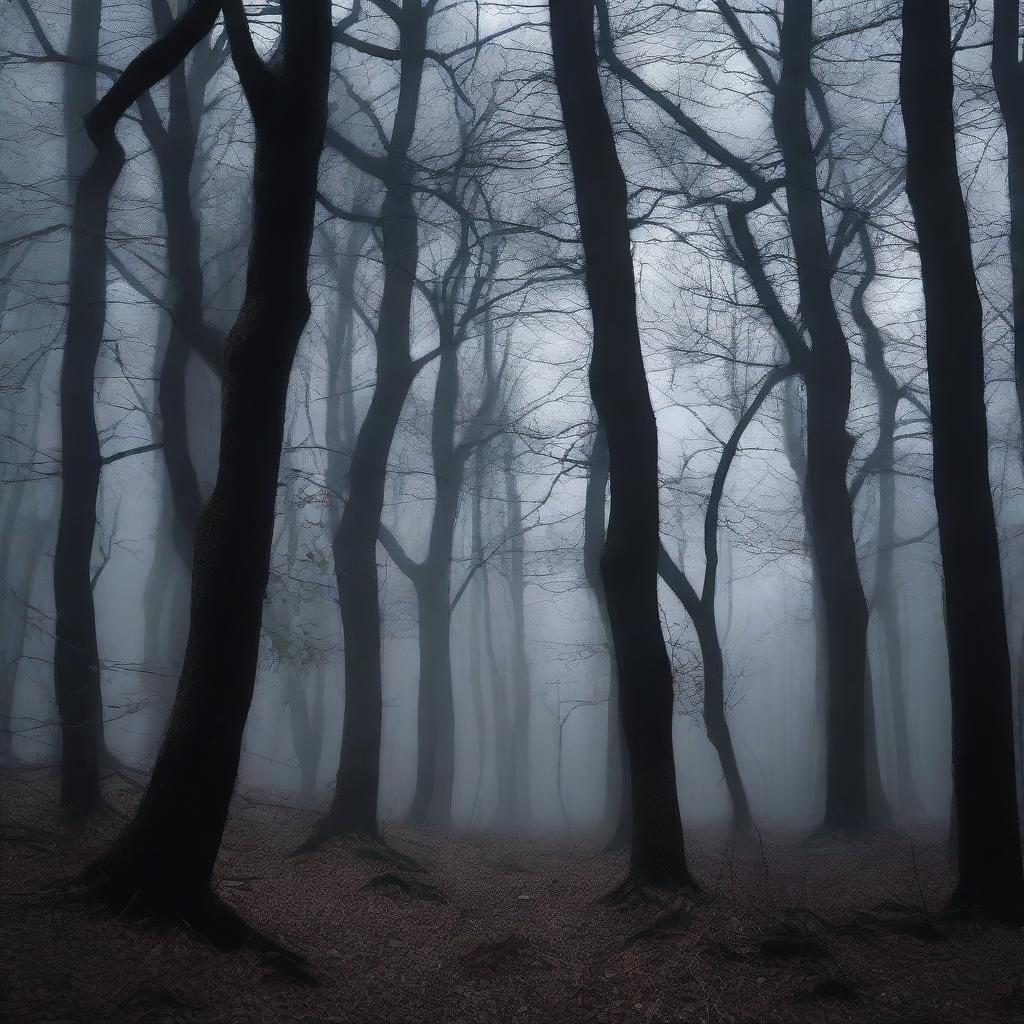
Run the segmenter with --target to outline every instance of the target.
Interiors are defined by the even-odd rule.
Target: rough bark
[[[907,140],[908,170],[907,188],[917,229],[926,310],[927,356],[933,435],[933,478],[943,572],[952,710],[953,767],[959,882],[954,902],[976,905],[989,914],[1018,923],[1024,922],[1024,889],[1015,776],[1010,668],[997,533],[989,479],[982,314],[971,247],[969,223],[957,166],[953,104],[953,65],[948,4],[925,0],[904,0],[900,94]]]
[[[586,266],[585,281],[595,331],[589,376],[592,398],[608,442],[611,503],[601,568],[616,654],[624,732],[629,757],[633,807],[633,831],[630,871],[633,881],[661,886],[690,885],[677,797],[673,743],[673,679],[660,621],[657,591],[659,533],[657,429],[646,378],[639,333],[628,221],[626,187],[600,85],[595,51],[593,2],[548,0],[555,75],[565,125]]]

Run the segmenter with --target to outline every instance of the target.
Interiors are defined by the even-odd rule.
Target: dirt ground
[[[123,782],[107,786],[112,811],[82,840],[57,828],[55,778],[52,770],[0,770],[0,1021],[37,1022],[353,1022],[357,1024],[469,1024],[473,1022],[849,1022],[939,1024],[1024,1020],[1024,932],[945,917],[937,912],[952,883],[942,832],[887,833],[862,841],[817,840],[770,832],[734,842],[724,831],[690,831],[689,856],[703,891],[683,898],[602,900],[623,877],[625,858],[557,843],[475,834],[447,835],[399,827],[385,829],[391,846],[419,862],[421,872],[383,858],[381,849],[356,843],[332,844],[309,856],[284,858],[308,833],[309,813],[237,800],[218,868],[219,892],[253,924],[307,957],[319,983],[313,987],[290,977],[273,958],[250,951],[220,954],[185,929],[119,921],[93,904],[69,898],[68,880],[115,832],[138,792]]]

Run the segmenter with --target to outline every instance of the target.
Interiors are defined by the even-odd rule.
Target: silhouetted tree
[[[917,229],[926,310],[928,371],[933,433],[933,475],[942,564],[951,692],[956,844],[959,878],[954,900],[1016,924],[1024,921],[1024,885],[1016,793],[1010,668],[998,542],[989,476],[982,313],[971,246],[970,229],[959,177],[953,109],[954,78],[949,5],[945,0],[903,0],[900,94],[907,140],[908,192]]]
[[[190,635],[170,724],[147,788],[134,817],[110,851],[88,872],[100,895],[119,911],[183,918],[228,944],[241,942],[247,933],[213,896],[211,878],[235,782],[242,736],[253,692],[270,553],[289,373],[310,309],[307,276],[319,166],[326,123],[331,44],[330,4],[325,0],[285,4],[281,12],[280,44],[269,66],[256,52],[242,0],[230,0],[222,6],[232,58],[252,115],[256,139],[253,185],[254,222],[243,305],[225,343],[220,465],[217,482],[196,532]],[[176,65],[208,33],[220,5],[199,3],[177,21],[165,37],[134,61],[143,89]],[[116,84],[91,117],[94,133],[110,147],[115,145],[110,107]]]
[[[657,593],[659,522],[657,430],[647,384],[639,333],[628,220],[626,187],[600,85],[594,39],[595,8],[592,0],[548,0],[555,76],[563,114],[586,266],[585,281],[595,331],[589,376],[592,398],[608,443],[611,502],[601,568],[616,656],[624,734],[629,757],[633,818],[630,876],[635,881],[664,887],[690,884],[677,797],[672,731],[674,683],[661,625]]]

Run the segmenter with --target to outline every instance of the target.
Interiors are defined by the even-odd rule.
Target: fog
[[[623,793],[609,633],[588,575],[586,529],[604,530],[607,500],[601,487],[597,521],[586,522],[597,423],[587,383],[591,325],[544,12],[530,4],[431,4],[426,39],[438,56],[400,68],[389,4],[334,8],[334,22],[349,17],[335,45],[308,276],[311,308],[291,369],[255,687],[242,741],[238,791],[311,809],[332,801],[346,715],[346,634],[339,611],[339,532],[360,457],[386,469],[376,554],[381,637],[380,820],[517,831],[600,841],[614,830]],[[731,435],[793,337],[809,340],[782,193],[747,211],[760,269],[780,305],[767,308],[727,215],[758,177],[781,173],[772,116],[778,4],[724,18],[724,4],[656,5],[610,4],[616,45],[601,74],[627,184],[641,343],[657,422],[661,543],[699,593],[711,543],[719,560],[712,601],[724,662],[725,717],[755,823],[813,830],[825,810],[828,687],[821,605],[806,512],[807,392],[800,375],[776,382],[743,430],[723,486],[714,537],[704,533],[713,480]],[[220,21],[198,51],[121,118],[116,134],[126,153],[106,222],[105,315],[93,379],[78,382],[93,399],[101,461],[89,569],[102,707],[102,774],[146,780],[164,733],[185,655],[195,519],[217,481],[223,341],[243,302],[252,217],[253,126]],[[911,210],[903,191],[905,145],[898,101],[897,4],[815,4],[814,82],[808,105],[829,254],[832,297],[850,351],[849,482],[858,567],[868,606],[868,769],[879,772],[889,819],[901,825],[948,822],[952,798],[950,705],[941,566],[933,491],[923,300]],[[61,718],[55,703],[55,555],[60,517],[88,526],[90,505],[62,506],[62,401],[62,352],[72,323],[68,283],[74,187],[93,155],[80,120],[128,61],[162,31],[147,5],[103,4],[92,57],[86,25],[76,40],[67,2],[5,6],[0,73],[0,286],[2,361],[3,758],[14,764],[56,764],[61,758]],[[955,4],[957,147],[983,307],[989,468],[999,538],[1016,723],[1021,724],[1022,469],[1009,262],[1005,131],[989,76],[990,5]],[[717,751],[707,736],[702,649],[690,615],[662,578],[659,611],[673,670],[675,775],[684,828],[729,824],[733,807]],[[399,382],[394,437],[367,439],[372,402],[383,403],[387,316],[402,318],[388,260],[409,288],[406,380]],[[447,686],[454,726],[452,776],[415,808],[417,782],[446,741],[420,690]],[[257,54],[274,56],[281,18],[275,5],[248,8]],[[386,204],[401,202],[419,237],[397,256]],[[888,462],[878,372],[898,395]],[[881,371],[865,341],[865,319],[882,344]]]

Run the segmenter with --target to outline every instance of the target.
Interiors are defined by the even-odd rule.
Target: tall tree
[[[225,60],[226,32],[213,42],[212,35],[195,47],[188,66],[181,64],[168,75],[167,117],[162,119],[152,98],[145,94],[139,98],[140,122],[157,163],[166,234],[167,269],[166,304],[169,335],[158,365],[157,400],[166,483],[161,526],[144,594],[146,613],[146,658],[162,665],[178,662],[187,624],[187,572],[191,569],[193,537],[202,508],[199,477],[190,449],[187,372],[193,352],[219,377],[223,337],[205,316],[200,222],[194,198],[194,174],[200,163],[200,142],[208,85]],[[152,0],[154,26],[159,36],[167,31],[173,19],[167,0]],[[193,444],[197,430],[192,423]]]
[[[672,728],[674,695],[671,666],[662,632],[657,593],[659,519],[657,427],[648,389],[638,326],[625,182],[601,88],[595,49],[593,0],[548,0],[555,79],[561,104],[573,177],[585,263],[585,283],[593,320],[593,345],[589,375],[592,398],[608,443],[611,502],[601,568],[616,656],[624,732],[629,758],[633,819],[630,874],[633,881],[661,886],[682,886],[690,883],[677,796]]]
[[[891,703],[896,775],[896,804],[901,813],[910,820],[922,820],[926,815],[913,777],[903,661],[903,637],[900,630],[898,594],[895,571],[897,502],[896,497],[897,474],[895,441],[899,403],[906,393],[886,363],[886,340],[866,307],[866,293],[877,277],[877,262],[866,219],[861,217],[857,232],[863,259],[863,270],[851,294],[851,310],[862,337],[864,358],[876,390],[878,406],[878,442],[851,485],[851,495],[855,500],[859,482],[866,478],[866,470],[873,469],[878,475],[878,521],[874,587],[871,607],[883,630],[887,690]]]
[[[989,476],[982,313],[971,246],[969,222],[959,178],[953,108],[954,79],[949,4],[943,0],[903,0],[900,93],[907,144],[907,189],[917,230],[926,313],[926,342],[933,439],[933,476],[942,563],[951,695],[956,844],[959,880],[954,900],[1014,923],[1024,923],[1024,886],[1015,780],[1011,680],[998,541]]]
[[[869,819],[866,767],[866,690],[868,609],[858,568],[846,471],[853,445],[846,428],[850,405],[851,363],[848,344],[832,298],[830,262],[817,175],[817,162],[808,124],[808,91],[811,86],[812,0],[785,0],[780,38],[781,71],[773,109],[773,122],[786,169],[785,190],[804,322],[812,343],[807,369],[807,486],[810,528],[824,605],[829,676],[827,782],[825,827],[862,827]]]
[[[1012,298],[1013,345],[1017,406],[1022,431],[1024,431],[1024,71],[1020,51],[1020,0],[993,0],[992,75],[999,107],[1005,126],[1007,142],[1007,177],[1009,200],[1009,245]]]
[[[68,61],[64,71],[64,106],[68,175],[73,184],[67,321],[60,376],[61,475],[62,486],[53,574],[55,613],[54,683],[62,740],[61,805],[77,816],[88,816],[99,803],[99,765],[103,744],[103,721],[99,659],[91,576],[97,502],[102,464],[94,403],[96,363],[102,343],[106,314],[106,228],[110,194],[123,162],[123,151],[102,146],[90,129],[84,137],[81,120],[96,102],[96,70],[101,12],[101,0],[86,0],[73,6],[67,46]],[[97,147],[90,163],[89,142]]]
[[[342,745],[335,789],[329,810],[317,824],[308,846],[337,835],[356,834],[376,836],[382,706],[381,639],[377,546],[391,447],[410,388],[424,361],[411,355],[411,310],[419,253],[419,233],[410,154],[418,114],[426,50],[427,25],[436,3],[404,0],[400,7],[390,3],[384,8],[399,34],[397,49],[375,48],[387,59],[399,59],[400,83],[394,117],[384,156],[371,155],[333,128],[326,141],[357,168],[382,182],[385,191],[379,217],[384,278],[374,339],[377,362],[375,389],[352,451],[347,499],[332,543],[344,638],[344,681],[345,703]],[[348,33],[358,18],[358,8],[336,30],[340,39],[357,50],[362,44]]]
[[[846,429],[851,390],[849,350],[831,290],[834,261],[827,241],[821,191],[817,178],[817,160],[833,128],[827,103],[816,102],[822,133],[812,142],[807,111],[808,100],[823,97],[810,68],[813,43],[811,0],[785,0],[778,47],[773,55],[782,67],[777,74],[728,0],[714,0],[714,5],[771,105],[775,141],[786,169],[785,177],[775,176],[776,161],[746,157],[730,148],[691,117],[678,101],[649,83],[618,56],[605,0],[598,0],[601,53],[610,70],[654,105],[709,160],[754,193],[750,199],[736,199],[737,182],[700,200],[725,207],[729,258],[743,268],[759,304],[804,381],[807,394],[807,442],[805,506],[823,616],[826,705],[826,828],[859,828],[880,813],[870,807],[869,760],[866,707],[867,606],[857,564],[851,503],[846,478],[853,443]],[[757,240],[752,219],[784,187],[788,232],[796,267],[802,326],[787,312]]]
[[[332,31],[329,0],[284,4],[281,13],[280,41],[273,64],[266,64],[256,51],[242,0],[230,0],[222,6],[233,62],[253,118],[256,140],[253,182],[254,220],[243,306],[225,342],[220,465],[216,485],[196,531],[190,633],[177,694],[167,732],[142,801],[112,849],[88,872],[100,895],[118,910],[188,919],[228,943],[243,939],[233,915],[226,915],[212,891],[211,880],[237,772],[242,736],[253,692],[259,648],[261,616],[268,573],[289,374],[301,334],[310,314],[307,271],[326,118]],[[164,38],[135,61],[146,86],[175,65],[207,34],[221,4],[199,4],[179,19]],[[94,129],[107,146],[117,146],[109,110],[111,90],[91,117]]]
[[[744,433],[776,385],[797,373],[792,366],[781,366],[768,373],[740,417],[725,445],[716,468],[705,514],[703,543],[705,559],[705,569],[700,593],[691,583],[681,565],[677,565],[662,544],[659,553],[659,573],[685,609],[695,628],[701,652],[704,674],[703,713],[707,735],[718,754],[732,805],[732,828],[738,832],[750,827],[752,821],[748,797],[739,769],[725,708],[725,665],[718,625],[716,603],[719,562],[719,542],[718,535],[721,504],[729,471],[737,453]]]
[[[477,444],[498,391],[498,381],[486,383],[481,400],[461,438],[456,435],[460,392],[459,351],[475,321],[490,301],[489,286],[497,268],[498,248],[487,245],[474,256],[470,241],[472,212],[463,208],[459,240],[442,280],[424,288],[438,325],[440,353],[431,414],[430,443],[435,492],[425,557],[418,562],[407,554],[398,538],[381,523],[380,543],[415,587],[418,608],[419,682],[417,697],[417,781],[408,817],[415,823],[450,826],[455,762],[455,726],[451,647],[451,567],[467,459]],[[493,335],[487,322],[484,328],[484,350],[493,347]]]

